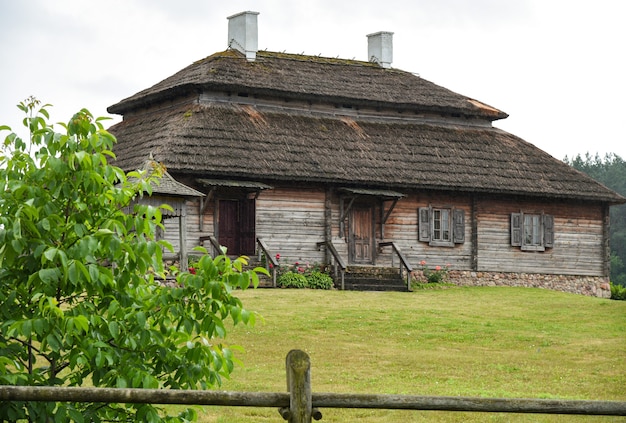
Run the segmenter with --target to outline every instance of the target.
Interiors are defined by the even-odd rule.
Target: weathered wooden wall
[[[271,251],[281,255],[281,263],[292,264],[296,262],[313,264],[323,262],[324,253],[317,249],[316,243],[324,240],[324,209],[325,195],[322,189],[290,188],[276,188],[262,192],[256,202],[256,235],[265,241]]]
[[[504,199],[482,199],[477,201],[478,241],[478,271],[541,273],[575,275],[602,276],[604,267],[603,247],[603,218],[601,206],[580,205],[561,202],[548,203],[515,201]],[[521,211],[550,214],[554,216],[554,247],[542,252],[521,251],[519,247],[510,247],[510,214]]]
[[[419,193],[408,195],[397,203],[385,225],[383,241],[394,241],[416,270],[423,259],[429,267],[449,265],[452,270],[471,270],[489,272],[516,272],[595,276],[603,276],[605,267],[602,206],[561,202],[532,202],[505,198],[475,197],[468,195],[449,195]],[[264,240],[272,252],[281,254],[281,263],[322,263],[325,258],[324,250],[317,250],[316,243],[325,240],[325,209],[326,193],[323,188],[275,188],[260,193],[256,203],[256,235]],[[465,242],[451,247],[437,247],[418,241],[418,228],[417,209],[427,206],[462,208],[465,212]],[[510,215],[521,211],[554,215],[554,247],[543,252],[524,251],[510,245]],[[203,217],[203,232],[199,229],[199,200],[187,202],[187,251],[198,245],[198,237],[205,235],[214,235],[214,222],[215,200],[210,202]],[[329,201],[332,224],[331,233],[332,241],[340,254],[347,262],[348,258],[347,230],[343,237],[339,237],[340,194],[334,191]],[[167,240],[179,251],[177,219],[165,220]],[[392,248],[385,248],[376,257],[376,265],[392,265]],[[379,200],[369,199],[378,205],[375,211],[377,241],[381,241]],[[385,202],[385,211],[391,203]],[[347,218],[345,228],[350,228]]]
[[[210,203],[204,216],[204,230],[200,231],[199,219],[200,219],[199,213],[200,199],[188,200],[185,206],[187,229],[187,251],[191,256],[195,253],[191,250],[199,244],[199,237],[205,235],[213,235],[214,231],[213,224],[213,212],[215,208],[214,202]],[[178,219],[165,219],[163,223],[165,227],[165,239],[172,244],[176,252],[180,251],[179,236]],[[204,244],[207,249],[210,247],[208,242]]]
[[[471,250],[470,219],[470,201],[469,196],[461,195],[448,195],[418,194],[408,196],[398,202],[385,227],[385,240],[396,242],[415,268],[418,268],[421,261],[426,261],[427,265],[432,268],[438,265],[442,267],[449,264],[451,269],[468,269],[470,265]],[[437,207],[452,207],[465,210],[465,244],[456,244],[452,247],[440,247],[430,246],[427,242],[418,242],[418,208],[430,206]],[[390,251],[380,258],[390,260]]]

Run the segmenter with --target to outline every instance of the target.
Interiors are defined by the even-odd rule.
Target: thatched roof
[[[493,120],[507,118],[506,113],[467,97],[448,90],[411,73],[395,69],[385,69],[373,63],[359,61],[259,51],[254,62],[247,61],[242,54],[229,49],[198,61],[159,83],[128,98],[108,108],[109,113],[124,114],[135,109],[147,107],[177,97],[209,91],[243,92],[250,95],[336,104],[398,109],[420,112],[442,113]]]
[[[147,178],[153,175],[155,172],[161,175],[160,177],[150,183],[152,192],[151,193],[152,196],[170,196],[187,198],[198,197],[205,197],[204,193],[198,191],[193,188],[181,183],[173,178],[163,165],[155,161],[152,155],[149,153],[149,158],[143,162],[143,166],[134,168],[143,172],[142,178]],[[137,182],[137,178],[130,178],[130,182]]]
[[[320,183],[333,185],[397,190],[401,192],[424,189],[501,194],[620,203],[624,198],[518,137],[488,125],[478,126],[421,122],[417,120],[354,119],[344,116],[318,115],[236,105],[229,103],[201,103],[195,102],[127,117],[110,130],[119,140],[114,150],[118,158],[115,164],[127,170],[140,168],[147,154],[152,153],[155,160],[164,163],[172,174],[187,178],[217,178],[292,183]]]

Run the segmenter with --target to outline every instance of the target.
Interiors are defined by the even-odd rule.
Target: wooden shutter
[[[464,243],[465,236],[464,209],[453,209],[453,242],[459,244]]]
[[[554,217],[551,215],[543,215],[543,219],[544,241],[544,248],[553,248],[554,242]]]
[[[431,222],[431,209],[428,207],[420,207],[418,210],[418,240],[421,241],[429,242],[431,239],[430,220]]]
[[[523,218],[523,213],[511,213],[511,246],[522,246],[522,240]]]

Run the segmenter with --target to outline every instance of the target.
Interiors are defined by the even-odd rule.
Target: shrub
[[[325,273],[318,271],[313,271],[305,277],[308,283],[308,287],[314,289],[330,289],[335,285],[331,276]]]
[[[615,300],[619,300],[626,301],[626,287],[622,286],[618,284],[611,283],[610,285],[611,289],[611,299]]]
[[[192,271],[173,269],[177,282],[164,285],[165,273],[162,251],[172,246],[157,239],[156,232],[163,229],[163,206],[156,207],[134,201],[144,193],[150,193],[165,169],[155,162],[150,172],[126,172],[108,163],[116,139],[84,108],[57,132],[49,122],[49,112],[33,97],[17,106],[27,114],[24,121],[31,138],[23,140],[12,132],[0,141],[0,323],[0,385],[148,388],[209,389],[230,375],[238,361],[234,356],[234,349],[219,341],[226,336],[226,322],[253,324],[255,317],[231,291],[258,283],[257,269],[244,273],[245,258],[231,259],[224,255],[212,259],[201,246],[196,249],[203,256],[192,262]],[[147,421],[154,422],[188,421],[197,414],[194,409],[181,411],[180,417],[160,415],[160,409],[150,404],[119,404],[0,401],[0,421],[111,422]],[[0,124],[0,135],[9,128]]]
[[[422,260],[420,263],[424,277],[426,278],[428,283],[436,283],[447,282],[447,276],[450,265],[448,264],[444,267],[436,266],[434,270],[429,268],[426,264],[426,261]]]
[[[291,271],[289,271],[280,275],[277,280],[277,286],[284,288],[306,288],[308,284],[307,278],[302,274]]]

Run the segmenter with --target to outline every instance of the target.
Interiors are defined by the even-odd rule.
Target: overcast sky
[[[31,95],[55,106],[51,109],[52,121],[66,121],[83,106],[97,116],[105,116],[107,107],[164,79],[197,60],[227,48],[227,17],[245,10],[259,11],[259,49],[363,60],[367,59],[367,34],[379,31],[394,31],[393,67],[408,71],[461,94],[480,100],[511,115],[506,119],[494,125],[521,137],[559,159],[577,154],[616,153],[626,160],[626,0],[361,0],[308,0],[304,2],[289,0],[88,0],[0,0],[0,124],[9,124],[17,133],[23,116],[14,105]]]

